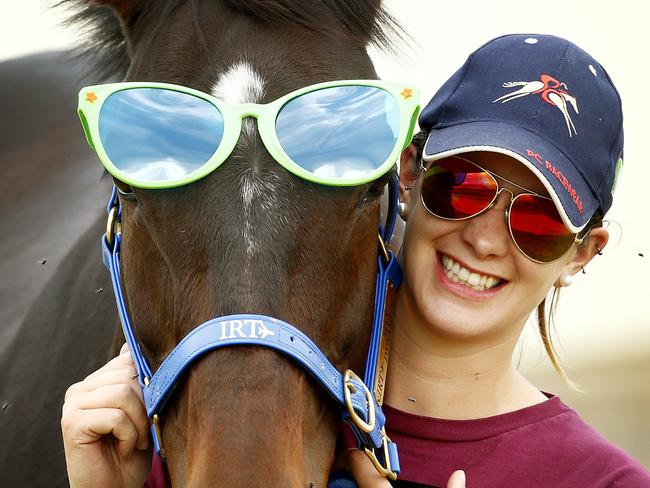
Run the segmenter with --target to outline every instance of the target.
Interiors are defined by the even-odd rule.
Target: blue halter
[[[237,345],[250,345],[267,347],[289,356],[305,368],[322,385],[341,408],[342,419],[349,425],[357,440],[358,448],[364,450],[380,473],[391,479],[395,479],[400,470],[397,447],[384,432],[385,418],[381,408],[390,341],[390,313],[384,325],[386,298],[392,299],[395,289],[401,284],[401,271],[393,253],[386,248],[394,227],[397,203],[397,178],[392,176],[389,186],[389,208],[386,227],[379,230],[380,248],[376,281],[375,307],[369,351],[363,380],[349,370],[341,374],[310,339],[294,326],[276,318],[253,314],[229,315],[208,320],[188,333],[170,353],[154,374],[140,349],[127,309],[121,285],[120,263],[121,229],[121,205],[114,186],[107,206],[108,218],[107,231],[101,241],[104,263],[110,272],[119,315],[124,335],[130,349],[143,393],[148,416],[151,422],[155,452],[165,458],[160,429],[160,415],[180,376],[194,361],[207,352],[221,347]]]

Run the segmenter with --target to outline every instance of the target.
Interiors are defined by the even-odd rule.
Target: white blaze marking
[[[253,197],[256,191],[254,184],[255,183],[246,177],[242,182],[242,196],[244,207],[245,220],[243,224],[243,235],[244,239],[247,243],[247,253],[250,258],[254,254],[255,244],[251,235],[251,229],[250,216]]]
[[[265,81],[259,73],[247,61],[241,61],[229,67],[225,72],[220,75],[211,90],[212,95],[221,100],[233,105],[248,103],[260,103],[265,93]],[[244,240],[247,244],[246,252],[249,258],[253,256],[256,246],[251,233],[251,213],[253,197],[260,194],[263,189],[247,176],[242,180],[242,196],[244,208],[244,220],[242,227]],[[243,129],[244,137],[240,138],[240,143],[246,143],[246,139],[254,136],[254,121],[250,118],[243,120]],[[246,265],[246,272],[250,271]]]
[[[212,95],[230,104],[257,103],[263,98],[265,91],[265,80],[254,69],[248,62],[242,61],[232,66],[218,78],[211,91]],[[253,121],[249,118],[244,121],[243,129],[247,136],[253,136]]]
[[[248,62],[243,61],[229,67],[227,71],[221,75],[215,83],[212,89],[212,95],[230,104],[255,103],[259,103],[265,92],[265,81],[253,68]]]

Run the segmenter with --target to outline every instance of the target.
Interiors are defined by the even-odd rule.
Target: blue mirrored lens
[[[223,135],[223,117],[219,110],[209,102],[189,94],[167,89],[155,88],[133,88],[113,93],[103,104],[99,119],[99,133],[103,147],[113,164],[128,177],[138,181],[156,183],[182,179],[202,166],[217,150]]]
[[[380,88],[365,86],[343,86],[320,89],[290,100],[280,111],[276,120],[277,137],[286,154],[303,169],[315,175],[345,180],[364,177],[384,164],[395,147],[400,130],[400,117],[398,103],[391,94]]]

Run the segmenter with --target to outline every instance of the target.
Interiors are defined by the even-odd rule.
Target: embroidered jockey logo
[[[264,339],[268,336],[274,336],[275,332],[267,327],[263,321],[247,319],[241,320],[235,319],[220,322],[221,333],[219,340],[242,338]]]
[[[570,116],[568,106],[571,105],[575,113],[579,114],[576,98],[572,96],[568,93],[566,84],[561,82],[549,75],[543,74],[539,80],[527,81],[513,81],[502,83],[503,88],[522,87],[517,90],[502,96],[493,101],[493,103],[500,101],[503,103],[519,98],[533,94],[539,94],[544,101],[550,105],[556,107],[563,115],[570,137],[578,134]]]

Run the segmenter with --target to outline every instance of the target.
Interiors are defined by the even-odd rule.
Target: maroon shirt
[[[163,488],[172,487],[168,477],[165,464],[159,456],[155,455],[153,456],[152,467],[151,472],[143,488]]]
[[[468,487],[483,488],[597,488],[604,487],[627,488],[650,487],[650,473],[636,461],[606,440],[584,422],[575,411],[562,403],[559,397],[552,396],[545,402],[510,413],[476,420],[445,420],[414,415],[384,405],[383,409],[386,414],[389,437],[398,444],[402,471],[399,479],[436,487],[445,487],[450,474],[459,468],[466,471]],[[151,475],[145,486],[149,488],[165,488],[169,486],[162,461],[155,457]]]
[[[610,443],[584,422],[575,411],[562,403],[559,397],[550,396],[549,400],[533,406],[501,415],[476,420],[447,420],[418,416],[385,406],[389,437],[398,445],[402,469],[400,479],[444,488],[451,473],[459,468],[466,471],[468,487],[483,488],[505,487],[548,488],[606,487],[627,488],[650,487],[650,472],[624,452]]]

